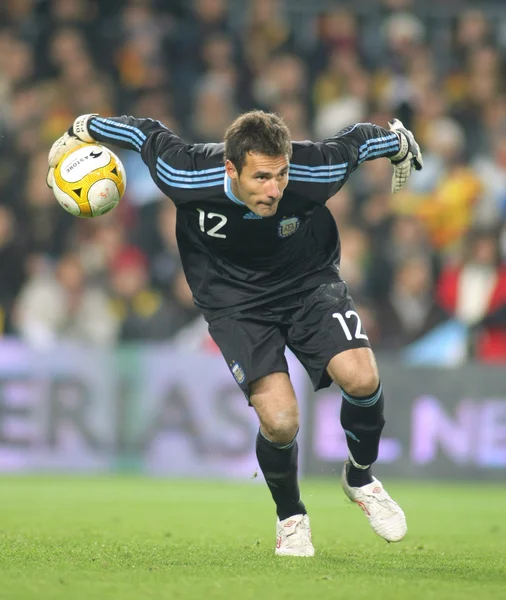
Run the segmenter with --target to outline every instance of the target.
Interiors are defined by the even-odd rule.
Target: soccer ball
[[[99,216],[108,212],[118,205],[124,193],[126,185],[126,176],[124,168],[118,157],[110,150],[98,144],[84,144],[65,153],[54,171],[54,177],[53,192],[60,205],[72,215],[87,218]]]

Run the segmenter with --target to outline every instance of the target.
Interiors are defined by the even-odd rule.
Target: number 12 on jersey
[[[352,341],[353,336],[345,320],[346,319],[350,319],[350,317],[355,316],[356,318],[356,326],[354,336],[357,339],[368,339],[367,335],[361,332],[362,327],[360,318],[357,312],[352,310],[348,310],[345,314],[345,318],[341,313],[333,313],[332,317],[336,318],[340,323],[348,341]]]
[[[221,214],[216,213],[212,212],[206,214],[204,210],[200,209],[196,209],[199,213],[199,222],[200,230],[208,235],[212,237],[221,238],[226,238],[226,234],[217,232],[224,227],[227,222],[227,217]],[[214,220],[219,219],[217,223],[215,222],[207,225],[209,227],[206,231],[206,221]]]

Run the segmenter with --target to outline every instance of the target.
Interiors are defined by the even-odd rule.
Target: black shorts
[[[345,282],[339,281],[323,284],[316,288],[282,298],[277,301],[220,318],[209,322],[209,332],[221,351],[237,383],[249,398],[249,383],[274,372],[289,372],[284,350],[287,345],[304,367],[312,381],[315,391],[329,386],[332,381],[326,370],[332,356],[352,348],[371,347]]]

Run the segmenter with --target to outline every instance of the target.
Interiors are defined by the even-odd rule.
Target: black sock
[[[278,518],[282,520],[296,514],[306,514],[306,509],[300,498],[297,473],[298,469],[298,446],[295,438],[289,445],[281,445],[267,440],[259,429],[256,440],[256,451],[258,462],[276,505]]]
[[[373,481],[371,470],[371,466],[365,469],[356,468],[350,461],[347,465],[346,476],[347,481],[350,486],[355,487],[361,487],[370,483]]]
[[[348,449],[355,462],[360,465],[367,466],[375,462],[378,456],[379,443],[385,420],[383,414],[384,400],[381,382],[373,395],[365,397],[356,397],[348,394],[342,389],[341,423],[346,435]],[[358,476],[359,469],[352,467],[350,477]]]

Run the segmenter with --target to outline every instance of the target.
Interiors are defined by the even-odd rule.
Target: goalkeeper
[[[236,382],[259,417],[260,426],[256,442],[257,459],[276,505],[276,555],[314,556],[309,517],[299,492],[297,435],[299,428],[299,412],[285,357],[285,347],[289,347],[308,372],[316,391],[336,382],[342,391],[341,422],[346,435],[350,458],[343,465],[342,484],[345,494],[363,510],[373,530],[387,541],[401,541],[407,530],[405,515],[370,470],[377,457],[384,420],[384,395],[373,352],[345,282],[339,277],[340,243],[336,224],[325,204],[344,184],[352,172],[364,161],[386,157],[393,165],[392,193],[402,188],[413,169],[422,169],[421,152],[412,134],[397,120],[392,121],[388,130],[372,124],[354,124],[322,142],[292,142],[285,122],[276,114],[254,111],[239,116],[228,128],[222,144],[188,144],[158,121],[128,117],[104,118],[92,114],[78,117],[68,132],[54,143],[49,155],[48,185],[52,185],[53,171],[62,155],[77,143],[99,141],[140,152],[156,184],[177,206],[177,239],[183,267],[195,301],[208,322],[211,335],[219,347]]]

